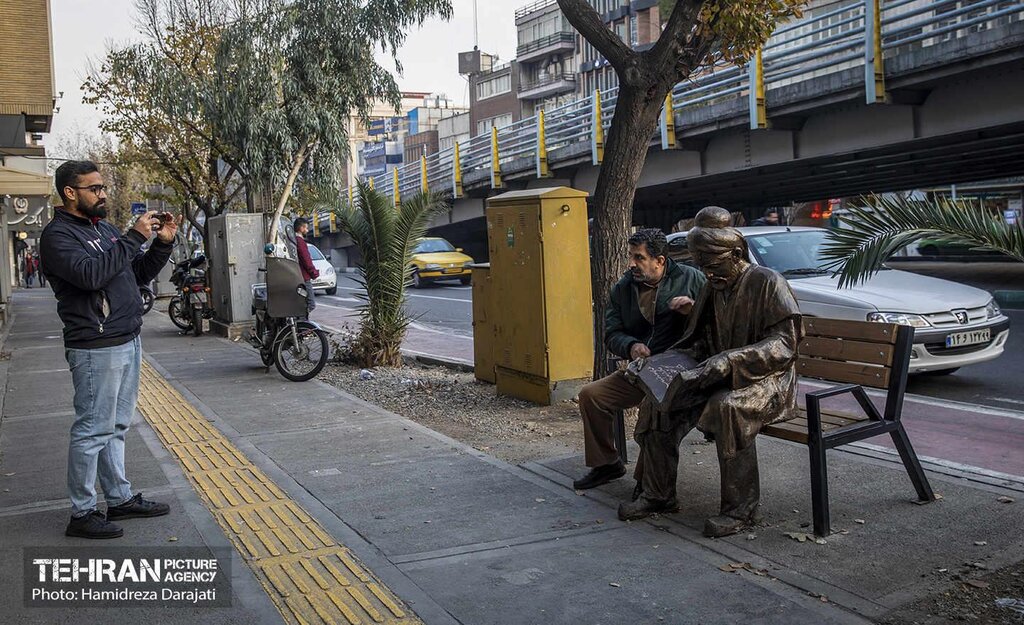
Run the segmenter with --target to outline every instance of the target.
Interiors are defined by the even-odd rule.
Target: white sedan
[[[854,320],[898,323],[916,328],[909,372],[916,373],[948,374],[964,366],[994,359],[1002,353],[1009,334],[1010,322],[987,291],[949,281],[886,268],[856,287],[838,289],[838,278],[820,267],[825,263],[818,255],[827,231],[819,228],[799,227],[739,227],[748,243],[753,262],[776,270],[788,279],[804,315]],[[689,260],[684,232],[668,235],[670,256],[684,262]]]
[[[319,271],[319,276],[312,281],[314,292],[319,291],[324,291],[329,295],[333,295],[337,293],[337,278],[335,270],[331,264],[317,247],[308,243],[308,248],[314,267]]]

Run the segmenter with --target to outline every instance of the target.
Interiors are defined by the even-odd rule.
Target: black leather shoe
[[[103,514],[97,511],[93,511],[88,514],[77,518],[73,517],[70,521],[65,532],[66,536],[94,539],[104,539],[115,538],[123,536],[123,529],[119,526],[108,521]]]
[[[594,488],[624,476],[626,472],[625,466],[620,460],[612,464],[606,465],[593,468],[587,475],[580,479],[574,481],[573,486],[575,490],[585,490]]]
[[[126,502],[117,506],[108,507],[107,514],[107,519],[112,520],[118,520],[161,516],[169,513],[169,507],[167,504],[155,502],[143,499],[142,494],[138,493]]]
[[[645,518],[654,514],[679,512],[679,507],[678,502],[674,498],[667,501],[662,501],[649,499],[641,495],[637,500],[633,502],[620,504],[618,511],[618,516],[621,521],[637,520]]]

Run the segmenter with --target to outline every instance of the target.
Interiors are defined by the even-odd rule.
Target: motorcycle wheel
[[[188,331],[192,326],[192,317],[184,312],[184,305],[181,297],[177,296],[170,301],[168,308],[168,313],[171,320],[175,326],[184,331]]]
[[[325,366],[329,356],[329,348],[326,334],[308,322],[299,322],[297,327],[298,345],[294,343],[290,328],[286,327],[279,332],[275,340],[273,354],[275,366],[284,378],[296,382],[307,381],[315,377]]]
[[[142,289],[140,291],[142,302],[142,314],[144,315],[148,313],[153,308],[154,302],[154,296],[152,292],[148,290]]]
[[[193,335],[197,337],[202,335],[203,331],[203,312],[201,308],[192,308],[192,325]]]

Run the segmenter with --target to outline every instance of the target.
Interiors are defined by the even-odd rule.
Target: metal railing
[[[525,93],[532,90],[562,82],[570,83],[575,86],[576,80],[576,74],[571,72],[563,72],[552,75],[548,74],[541,74],[538,78],[528,82],[521,82],[518,89],[518,93]]]
[[[856,68],[862,71],[867,103],[884,101],[884,66],[879,59],[909,50],[926,48],[1024,20],[1024,0],[859,0],[853,3],[781,25],[747,67],[719,64],[676,86],[668,97],[659,133],[663,150],[675,148],[674,127],[676,115],[727,101],[747,101],[752,128],[765,127],[768,116],[765,94],[768,87],[776,88]],[[398,169],[398,197],[407,196],[425,188],[461,197],[462,183],[477,184],[489,178],[492,188],[501,188],[506,174],[548,176],[548,160],[581,159],[589,152],[592,164],[601,164],[604,140],[614,116],[618,90],[614,87],[546,111],[542,114],[485,133],[427,157],[424,162],[407,163]],[[390,172],[374,177],[375,189],[394,195],[394,173]],[[523,167],[531,159],[535,166]]]
[[[565,43],[575,45],[575,33],[571,31],[559,32],[528,42],[517,47],[517,57],[521,57],[532,52],[539,50],[558,44]]]

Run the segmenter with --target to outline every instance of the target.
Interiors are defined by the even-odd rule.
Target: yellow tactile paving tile
[[[198,494],[211,511],[240,554],[253,571],[287,622],[303,625],[336,624],[414,624],[422,622],[343,545],[339,543],[297,503],[293,501],[148,364],[144,362],[138,407],[166,447],[177,460]]]

